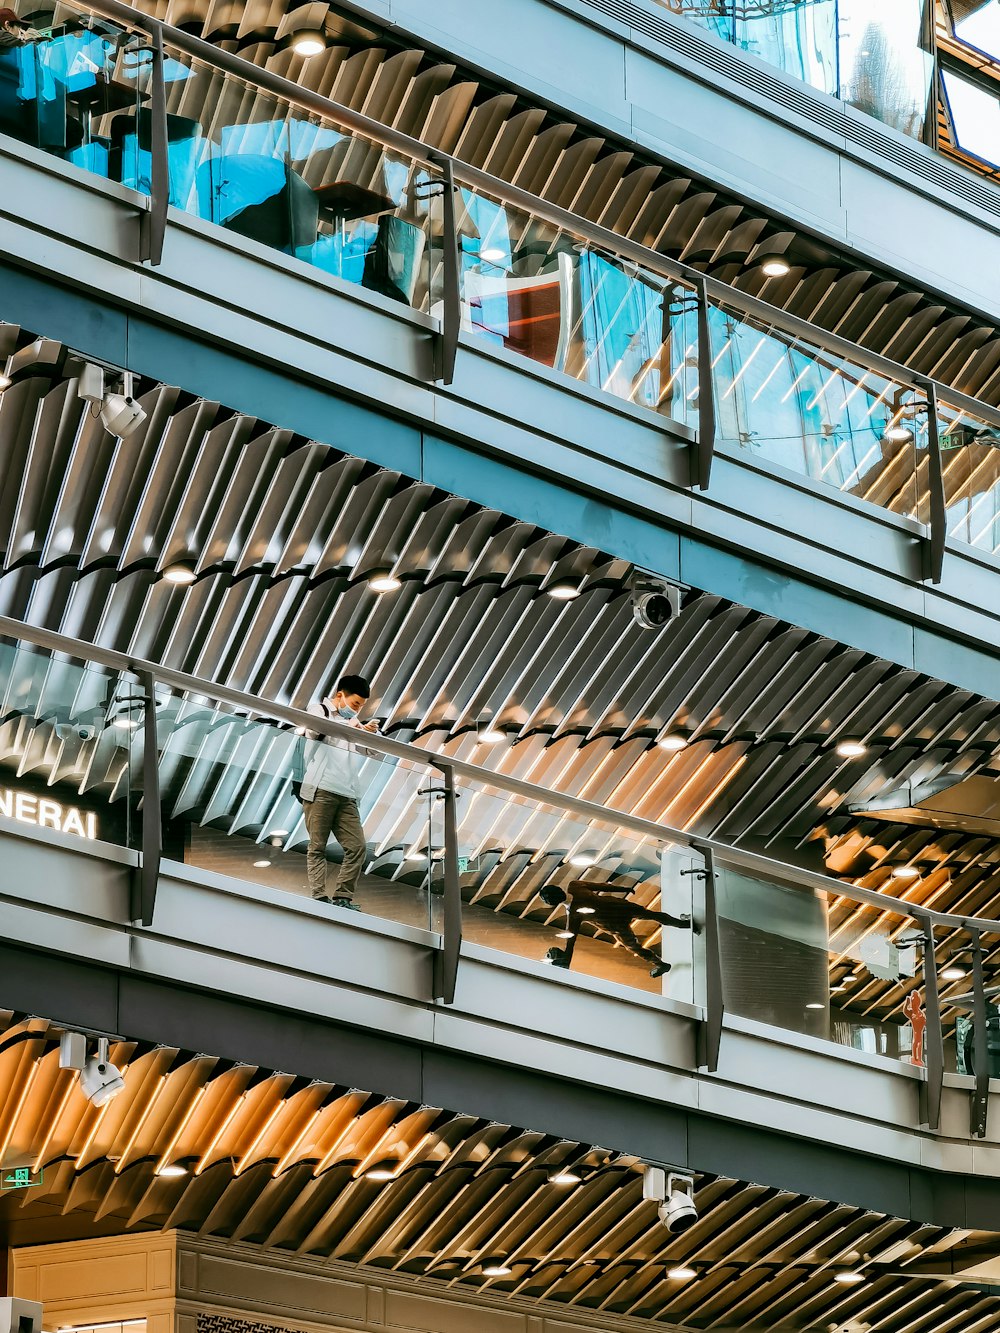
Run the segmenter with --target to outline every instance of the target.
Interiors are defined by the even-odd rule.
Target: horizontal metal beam
[[[935,912],[877,892],[842,883],[826,876],[721,842],[621,812],[456,759],[375,734],[365,734],[364,748],[467,779],[484,787],[524,797],[542,804],[671,845],[711,851],[715,865],[732,866],[768,881],[813,889],[923,922],[928,920],[949,930],[974,929],[1000,934],[1000,922]],[[114,670],[135,674],[149,673],[155,681],[180,692],[207,698],[250,716],[278,721],[357,744],[358,731],[350,726],[149,662],[6,617],[0,617],[0,635]]]

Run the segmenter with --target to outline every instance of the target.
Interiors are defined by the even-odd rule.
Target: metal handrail
[[[869,890],[720,841],[622,812],[407,743],[372,733],[363,734],[364,748],[421,766],[447,770],[471,782],[662,842],[688,848],[700,854],[710,853],[716,864],[728,865],[769,880],[811,889],[946,929],[1000,933],[1000,921],[944,913],[873,890]],[[269,718],[340,740],[359,743],[357,728],[191,675],[7,617],[0,617],[0,636],[27,643],[120,672],[149,675],[156,683],[264,718]]]
[[[456,179],[497,196],[503,203],[524,210],[656,274],[676,281],[696,291],[703,286],[714,300],[727,304],[796,338],[804,338],[839,354],[859,361],[867,367],[924,391],[931,384],[949,403],[1000,427],[1000,410],[936,380],[815,325],[642,244],[569,211],[416,139],[182,30],[158,22],[118,0],[88,0],[84,7],[130,28],[159,33],[172,47],[317,115],[321,115],[438,171],[447,159]]]

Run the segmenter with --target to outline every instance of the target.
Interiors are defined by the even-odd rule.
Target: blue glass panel
[[[953,126],[955,141],[961,149],[978,157],[995,166],[1000,166],[1000,99],[990,91],[946,69],[943,76],[948,108]]]

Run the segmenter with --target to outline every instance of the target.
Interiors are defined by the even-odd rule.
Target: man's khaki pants
[[[326,898],[328,865],[326,851],[331,832],[343,850],[344,855],[333,893],[338,898],[353,898],[366,858],[366,840],[356,799],[323,791],[317,791],[314,801],[303,801],[304,819],[309,838],[306,862],[309,887],[314,898]]]

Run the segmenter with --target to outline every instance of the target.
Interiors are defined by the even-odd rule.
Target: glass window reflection
[[[949,0],[950,17],[955,38],[995,59],[1000,59],[1000,0]]]
[[[987,90],[950,71],[943,71],[943,79],[948,107],[956,142],[960,148],[996,166],[1000,165],[1000,99]]]
[[[839,41],[841,77],[841,97],[851,105],[912,137],[922,137],[927,114],[933,66],[932,58],[923,47],[926,0],[880,0],[877,6],[869,0],[839,0]]]

